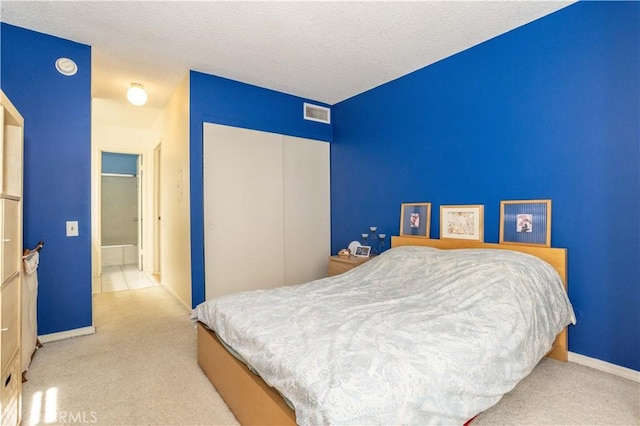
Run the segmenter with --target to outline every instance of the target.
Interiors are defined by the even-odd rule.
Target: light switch
[[[66,224],[66,236],[69,237],[77,236],[79,235],[78,228],[78,221],[67,221]]]

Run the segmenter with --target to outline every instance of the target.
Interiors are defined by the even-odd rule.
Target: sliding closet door
[[[329,166],[330,162],[329,143],[288,136],[284,136],[284,217],[285,283],[289,285],[302,283],[326,277],[328,257],[330,253],[330,179]]]
[[[283,144],[281,135],[205,123],[203,143],[205,242],[205,295],[207,299],[217,296],[245,290],[276,287],[284,284],[283,189]]]

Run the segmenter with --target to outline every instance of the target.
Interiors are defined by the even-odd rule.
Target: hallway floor
[[[102,268],[102,277],[95,279],[94,287],[97,291],[101,283],[101,292],[112,292],[145,288],[159,286],[159,282],[152,275],[138,270],[137,265],[133,264],[128,265],[106,266]]]
[[[197,364],[196,334],[189,310],[161,286],[156,286],[130,291],[105,292],[94,296],[94,312],[95,334],[49,342],[37,350],[27,374],[28,381],[23,385],[23,411],[22,425],[115,425],[236,425],[236,420]]]

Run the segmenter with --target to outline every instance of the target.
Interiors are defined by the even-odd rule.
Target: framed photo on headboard
[[[500,212],[500,229],[499,244],[537,245],[551,247],[551,200],[547,199],[540,200],[523,200],[501,201]]]
[[[405,236],[425,238],[430,238],[431,203],[402,203],[401,207],[400,236]]]
[[[440,239],[463,239],[484,242],[484,205],[444,205],[440,207]]]

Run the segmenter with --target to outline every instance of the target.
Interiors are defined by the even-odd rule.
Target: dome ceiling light
[[[147,94],[143,87],[143,85],[138,83],[132,82],[130,87],[127,92],[127,98],[131,104],[136,106],[140,106],[144,105],[147,101]]]

